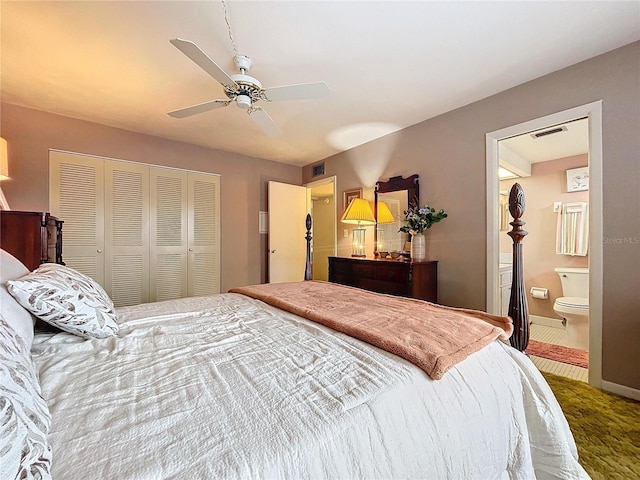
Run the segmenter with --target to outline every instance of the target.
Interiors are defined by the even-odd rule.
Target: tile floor
[[[577,380],[587,382],[588,380],[588,369],[575,366],[533,356],[531,356],[532,361],[541,371],[555,374]],[[565,332],[564,328],[558,328],[535,324],[531,324],[530,329],[530,338],[543,342],[567,346],[564,340]]]

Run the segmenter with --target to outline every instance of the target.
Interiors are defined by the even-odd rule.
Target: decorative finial
[[[524,192],[520,184],[516,182],[512,187],[510,192],[509,201],[509,210],[512,217],[517,221],[524,213],[526,204]]]

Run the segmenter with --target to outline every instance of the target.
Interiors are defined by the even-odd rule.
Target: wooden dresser
[[[46,212],[31,212],[8,210],[0,210],[0,247],[20,260],[30,270],[37,268],[41,263],[52,262],[63,264],[62,255],[62,221]]]
[[[410,297],[433,302],[437,302],[437,261],[424,261],[420,262],[377,259],[368,259],[348,257],[329,257],[329,281],[381,293]]]

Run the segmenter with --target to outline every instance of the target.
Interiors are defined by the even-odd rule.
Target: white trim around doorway
[[[590,249],[589,258],[590,280],[589,312],[590,317],[589,354],[589,384],[596,387],[602,387],[602,322],[603,292],[602,288],[603,268],[603,239],[602,186],[603,179],[602,168],[602,100],[591,103],[535,119],[486,134],[486,197],[487,231],[486,298],[487,312],[500,313],[500,304],[498,296],[499,269],[499,242],[498,233],[499,219],[498,142],[504,139],[563,123],[587,117],[589,121],[589,171],[590,185],[589,190],[590,216],[589,221]],[[526,210],[522,220],[526,220]],[[526,240],[524,247],[526,253]]]
[[[337,219],[338,211],[337,188],[337,176],[333,175],[325,178],[307,183],[302,186],[307,187],[307,192],[310,192],[311,188],[332,183],[333,187],[333,192],[334,204],[335,208],[334,219]],[[334,221],[333,230],[333,250],[332,255],[335,256],[337,251],[337,222]]]

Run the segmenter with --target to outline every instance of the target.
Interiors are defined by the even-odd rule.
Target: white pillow
[[[56,264],[43,264],[31,273],[17,280],[7,281],[7,287],[9,291],[20,304],[42,320],[70,333],[86,338],[104,338],[117,335],[118,327],[113,303],[102,287],[89,277],[68,267]]]
[[[25,265],[19,260],[5,250],[0,249],[0,283],[4,284],[8,280],[12,280],[23,276],[30,272]]]
[[[9,280],[14,280],[20,278],[29,273],[29,270],[16,258],[7,252],[0,249],[0,307],[8,324],[12,326],[24,341],[26,345],[30,348],[33,340],[34,332],[35,317],[21,306],[16,301],[8,292],[5,283]]]
[[[35,367],[31,359],[28,346],[0,313],[0,478],[5,479],[51,479],[50,470],[52,454],[47,437],[50,428],[51,418],[47,405],[41,394]]]

